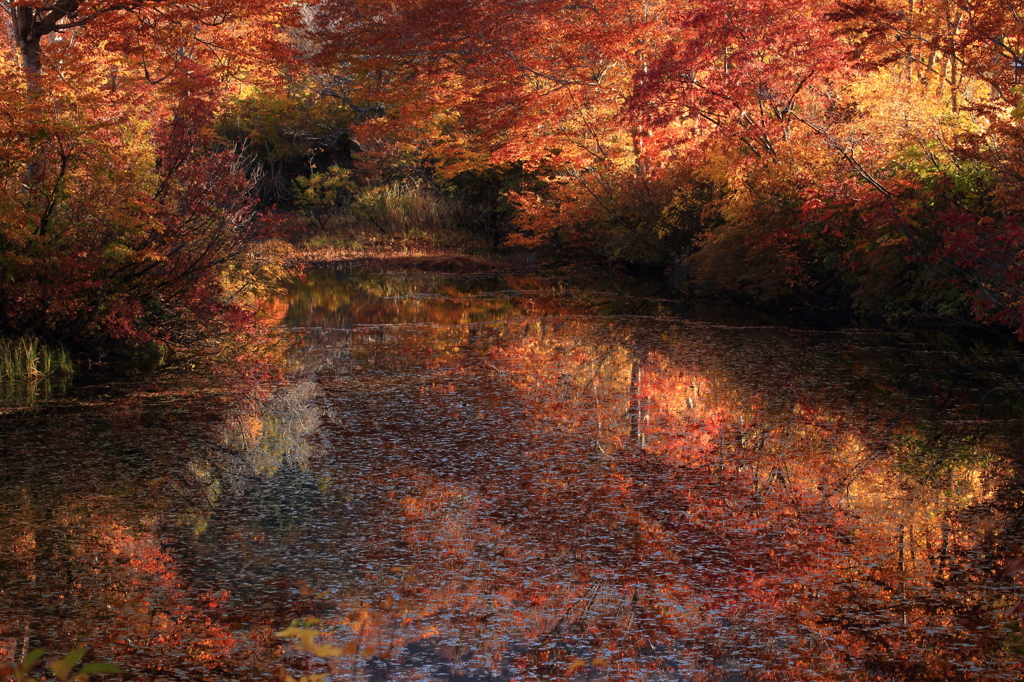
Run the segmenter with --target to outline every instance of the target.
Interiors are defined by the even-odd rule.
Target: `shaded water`
[[[1013,680],[1022,677],[1020,630],[1002,615],[1023,596],[1021,587],[999,573],[1021,534],[1021,358],[981,347],[940,352],[941,344],[865,331],[822,332],[763,325],[743,311],[683,310],[670,301],[616,291],[579,291],[553,276],[458,277],[313,273],[277,307],[294,341],[285,384],[260,387],[208,376],[82,387],[40,410],[0,416],[0,653],[8,660],[41,643],[65,651],[79,641],[143,679],[272,679],[282,665],[296,675],[324,671],[334,679]],[[272,633],[302,616],[317,616],[338,654],[326,662],[285,647]]]

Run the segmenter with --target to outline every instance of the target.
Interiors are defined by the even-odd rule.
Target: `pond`
[[[244,380],[240,369],[115,381],[85,379],[64,395],[0,415],[0,658],[11,662],[38,645],[63,653],[80,644],[141,680],[277,679],[279,670],[340,680],[1018,680],[1024,677],[1024,639],[1007,611],[1024,598],[1024,588],[1002,572],[1022,541],[1022,359],[1015,351],[935,333],[927,338],[865,330],[802,329],[738,308],[685,306],[650,290],[627,290],[610,274],[581,284],[563,273],[470,276],[312,271],[276,303],[287,370],[283,381]],[[318,618],[323,659],[275,636],[291,619]]]

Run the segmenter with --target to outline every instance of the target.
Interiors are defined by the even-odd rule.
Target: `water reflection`
[[[588,293],[550,276],[454,278],[428,276],[313,273],[290,290],[285,323],[296,330],[290,380],[279,386],[232,386],[213,379],[111,390],[80,388],[75,399],[1,421],[0,538],[1,653],[7,659],[40,642],[63,650],[81,641],[145,679],[272,679],[283,664],[297,676],[321,670],[337,679],[1006,680],[1021,678],[1022,646],[1005,614],[1022,590],[998,572],[1019,534],[1020,358],[963,359],[909,339],[864,332],[825,333],[774,327],[732,327],[665,316],[675,304],[612,292]],[[326,662],[282,648],[272,634],[296,616],[318,616],[342,655]]]
[[[297,381],[284,387],[267,399],[251,398],[232,410],[227,416],[221,432],[221,445],[236,456],[230,458],[246,474],[271,478],[286,464],[307,471],[314,448],[309,440],[320,426],[322,411],[314,402],[319,393],[317,385],[310,381]]]
[[[653,319],[592,317],[579,302],[551,296],[540,305],[522,289],[494,294],[511,306],[479,323],[466,318],[468,295],[432,310],[434,327],[395,326],[392,319],[350,317],[339,325],[330,305],[318,304],[292,324],[324,328],[307,336],[310,349],[332,344],[346,350],[320,359],[318,377],[332,407],[345,415],[345,426],[327,429],[335,466],[360,472],[358,489],[343,475],[337,483],[361,505],[368,528],[354,557],[364,576],[337,623],[353,655],[349,675],[498,677],[629,676],[819,679],[1015,679],[1020,657],[1009,647],[1002,612],[1014,600],[1012,584],[994,575],[1017,522],[1012,504],[1017,423],[995,418],[1015,411],[1015,404],[978,412],[980,399],[993,388],[976,367],[969,376],[947,357],[865,332],[834,334],[726,327]],[[414,279],[405,279],[405,299],[418,307]],[[351,280],[347,294],[367,289]]]
[[[34,407],[41,401],[47,401],[64,395],[70,387],[72,382],[72,375],[65,373],[14,380],[10,379],[0,380],[0,409],[7,407]]]

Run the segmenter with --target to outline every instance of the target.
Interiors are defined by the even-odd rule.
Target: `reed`
[[[373,226],[383,234],[428,233],[458,227],[458,207],[423,181],[403,180],[364,190],[352,203],[352,212],[357,220]]]
[[[0,338],[0,382],[11,382],[32,381],[57,375],[69,375],[73,373],[73,364],[69,355],[62,346],[51,347],[43,343],[34,335],[26,335],[16,339]]]

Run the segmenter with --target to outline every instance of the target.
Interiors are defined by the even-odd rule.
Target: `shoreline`
[[[524,258],[520,256],[508,256],[473,254],[451,251],[384,249],[358,250],[326,249],[300,250],[286,258],[284,265],[288,271],[300,272],[306,268],[324,268],[344,270],[369,269],[388,271],[402,270],[456,274],[487,274],[520,269],[537,263],[536,258]]]

